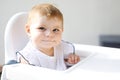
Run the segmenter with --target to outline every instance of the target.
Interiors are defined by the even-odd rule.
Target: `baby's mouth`
[[[52,40],[42,40],[45,42],[55,42]]]

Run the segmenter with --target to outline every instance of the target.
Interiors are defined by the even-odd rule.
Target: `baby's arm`
[[[65,62],[68,62],[70,64],[75,64],[79,62],[80,61],[80,57],[78,55],[74,54],[69,54],[67,58],[66,60],[65,58]]]

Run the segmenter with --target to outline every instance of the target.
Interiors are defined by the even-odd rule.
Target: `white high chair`
[[[44,68],[40,67],[37,67],[29,65],[21,64],[5,65],[3,68],[3,70],[1,80],[42,80],[40,79],[47,80],[86,80],[90,80],[88,79],[95,80],[120,80],[120,49],[104,47],[88,45],[74,44],[76,53],[79,55],[80,55],[81,61],[77,64],[64,71],[58,71]],[[27,13],[25,12],[20,12],[22,13],[15,14],[9,21],[6,28],[5,33],[5,63],[6,63],[10,60],[16,60],[16,51],[18,51],[24,47],[28,41],[28,38],[24,30],[24,28],[27,18]]]
[[[27,20],[27,13],[25,12],[20,12],[22,13],[18,13],[11,18],[8,23],[6,27],[5,34],[5,39],[4,37],[5,41],[5,63],[6,63],[11,60],[16,60],[16,53],[15,55],[16,51],[17,51],[21,50],[25,45],[27,43],[28,39],[28,38],[26,34],[24,28],[26,27],[24,27]]]

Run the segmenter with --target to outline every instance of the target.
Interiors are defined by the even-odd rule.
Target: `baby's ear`
[[[28,36],[30,36],[30,25],[26,24],[25,26],[25,30]]]

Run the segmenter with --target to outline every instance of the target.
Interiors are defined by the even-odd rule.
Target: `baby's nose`
[[[45,34],[47,35],[45,36],[51,36],[52,35],[52,31],[48,30],[47,30]]]

